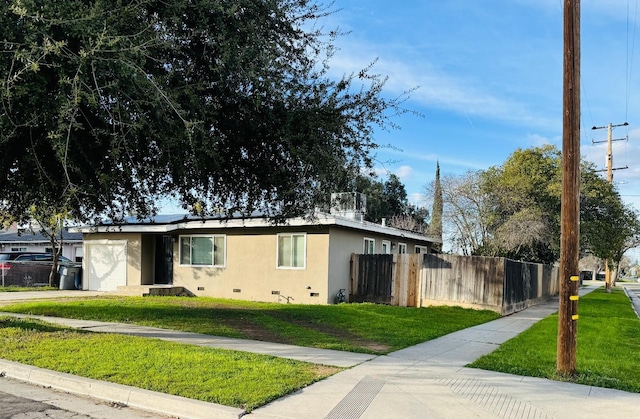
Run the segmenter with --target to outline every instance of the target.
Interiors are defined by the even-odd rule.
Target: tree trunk
[[[611,286],[612,288],[616,286],[616,282],[619,270],[620,263],[618,262],[614,268],[611,272]]]
[[[53,260],[51,270],[49,276],[49,287],[55,287],[59,286],[58,280],[58,265],[59,257],[62,251],[62,244],[63,246],[62,237],[62,232],[60,240],[59,245],[60,246],[56,246],[56,242],[55,237],[51,236],[51,244],[53,252]]]

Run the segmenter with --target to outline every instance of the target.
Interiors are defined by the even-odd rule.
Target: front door
[[[156,236],[156,244],[155,248],[156,252],[155,257],[155,284],[159,284],[168,285],[172,284],[173,274],[173,237],[168,235]]]

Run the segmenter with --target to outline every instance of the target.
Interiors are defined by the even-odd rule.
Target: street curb
[[[629,299],[632,307],[636,315],[636,316],[640,318],[640,314],[638,311],[638,307],[640,307],[640,302],[638,298],[635,293],[630,292],[626,289],[628,288],[624,286],[621,288],[623,288],[625,293]]]
[[[6,360],[0,358],[0,371],[4,372],[7,377],[46,387],[49,387],[69,393],[122,404],[135,408],[186,419],[224,419],[239,418],[247,414],[244,410],[217,404],[141,389],[135,387],[91,379],[54,371]]]

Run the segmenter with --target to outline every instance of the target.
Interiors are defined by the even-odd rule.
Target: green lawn
[[[25,302],[0,307],[0,311],[6,311],[92,320],[138,324],[222,336],[255,339],[312,347],[368,353],[381,354],[400,349],[498,318],[498,314],[491,311],[482,311],[450,307],[408,308],[372,304],[304,305],[260,303],[197,297],[103,297],[81,300]]]
[[[39,367],[95,379],[129,385],[145,389],[251,410],[333,374],[341,369],[263,355],[225,350],[220,350],[137,337],[77,331],[34,320],[24,320],[0,316],[0,344],[2,358]]]
[[[638,360],[640,353],[640,321],[634,312],[624,291],[618,288],[609,295],[601,288],[580,299],[578,310],[579,316],[577,334],[577,375],[570,380],[582,384],[612,388],[633,392],[640,392],[640,371]],[[558,318],[556,314],[541,321],[528,330],[507,342],[491,354],[482,357],[469,366],[473,367],[521,375],[564,380],[556,374],[556,353]]]
[[[138,324],[225,336],[259,339],[305,346],[375,353],[385,353],[444,335],[454,331],[498,318],[498,313],[452,307],[406,308],[369,304],[347,304],[321,306],[256,303],[222,299],[178,297],[113,297],[77,300],[24,302],[1,306],[0,310],[34,314]],[[92,333],[67,329],[36,321],[0,317],[0,344],[3,358],[44,368],[251,410],[332,374],[340,369],[261,355],[205,348],[137,337]]]

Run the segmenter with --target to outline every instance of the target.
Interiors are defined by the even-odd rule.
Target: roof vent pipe
[[[382,218],[381,225],[384,227],[386,227],[386,218]]]

